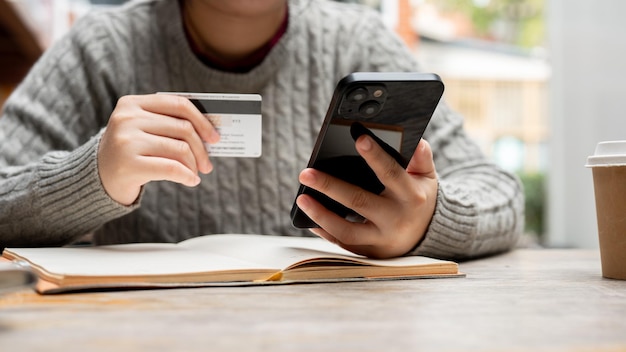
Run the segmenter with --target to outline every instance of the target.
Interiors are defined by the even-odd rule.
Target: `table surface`
[[[575,351],[626,351],[626,281],[602,279],[598,250],[566,250],[524,249],[488,258],[461,263],[460,268],[468,276],[459,278],[243,287],[226,287],[101,292],[41,296],[29,290],[0,295],[0,346],[12,346],[12,350],[28,351],[32,350],[129,351],[145,350],[158,351],[228,350],[245,351],[321,350],[326,351],[404,351],[410,350],[467,351],[503,350]]]

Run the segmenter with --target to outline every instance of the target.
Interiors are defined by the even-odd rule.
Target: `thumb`
[[[429,144],[425,139],[421,139],[406,169],[409,174],[422,176],[432,178],[436,178],[436,171],[433,159],[433,156],[431,148]]]

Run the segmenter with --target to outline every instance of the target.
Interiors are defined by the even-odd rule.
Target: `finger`
[[[342,246],[342,243],[323,229],[321,228],[309,228],[309,231],[316,235],[317,236],[322,238],[332,243],[337,245]]]
[[[148,112],[143,112],[148,115],[149,119],[142,120],[141,125],[137,127],[149,134],[180,140],[188,144],[195,159],[197,170],[204,173],[209,173],[212,169],[212,165],[209,159],[208,153],[200,137],[189,120],[176,118]]]
[[[146,134],[138,148],[136,153],[142,156],[163,158],[175,161],[183,165],[188,169],[196,175],[198,171],[196,160],[188,143],[184,141],[172,138],[158,136],[150,134]]]
[[[370,225],[361,223],[353,223],[348,221],[326,208],[309,195],[303,194],[296,199],[296,203],[301,210],[312,220],[319,225],[324,232],[317,228],[315,233],[325,238],[331,242],[336,243],[342,246],[367,244],[372,243],[372,236],[369,229]]]
[[[380,251],[374,246],[366,244],[362,245],[352,245],[344,243],[323,229],[321,228],[312,228],[308,230],[318,236],[322,238],[351,252],[372,258],[383,258],[394,257],[390,255],[381,255]]]
[[[168,115],[174,117],[186,119],[190,121],[202,139],[203,140],[212,143],[219,141],[219,134],[207,118],[193,105],[189,99],[180,96],[163,94],[152,94],[154,95],[136,96],[138,104],[143,109],[155,113]]]
[[[380,147],[370,136],[362,135],[357,139],[356,144],[357,150],[377,176],[386,189],[396,194],[404,194],[411,185],[411,181],[405,169],[391,156]]]
[[[353,210],[364,217],[372,220],[378,218],[386,208],[390,208],[389,200],[386,199],[357,186],[312,168],[309,168],[302,171],[299,176],[299,181],[304,185],[320,192],[348,208]]]
[[[135,177],[139,178],[140,184],[144,184],[153,181],[161,180],[175,182],[191,187],[197,186],[201,181],[200,177],[186,166],[178,161],[167,158],[151,156],[144,156],[137,158],[134,178]]]
[[[419,143],[407,167],[407,172],[410,174],[423,176],[431,178],[436,178],[436,169],[434,163],[433,157],[432,150],[429,144],[426,140],[422,139]]]

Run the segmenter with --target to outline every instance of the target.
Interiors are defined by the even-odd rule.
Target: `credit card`
[[[156,94],[166,94],[182,96],[188,98],[211,123],[220,135],[220,141],[214,144],[204,143],[210,157],[260,157],[262,150],[262,124],[261,107],[262,99],[259,94],[202,93],[164,92],[160,92]]]

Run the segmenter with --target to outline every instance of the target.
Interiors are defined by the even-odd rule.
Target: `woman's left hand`
[[[319,171],[311,168],[301,171],[299,179],[302,184],[321,192],[367,219],[364,223],[351,222],[328,210],[309,195],[300,195],[297,200],[297,204],[320,228],[310,229],[313,233],[352,252],[374,258],[385,258],[401,256],[413,249],[423,238],[435,211],[438,183],[431,148],[425,140],[421,140],[405,170],[370,137],[365,134],[356,140],[356,149],[376,174],[381,183],[385,185],[384,191],[378,195]]]

